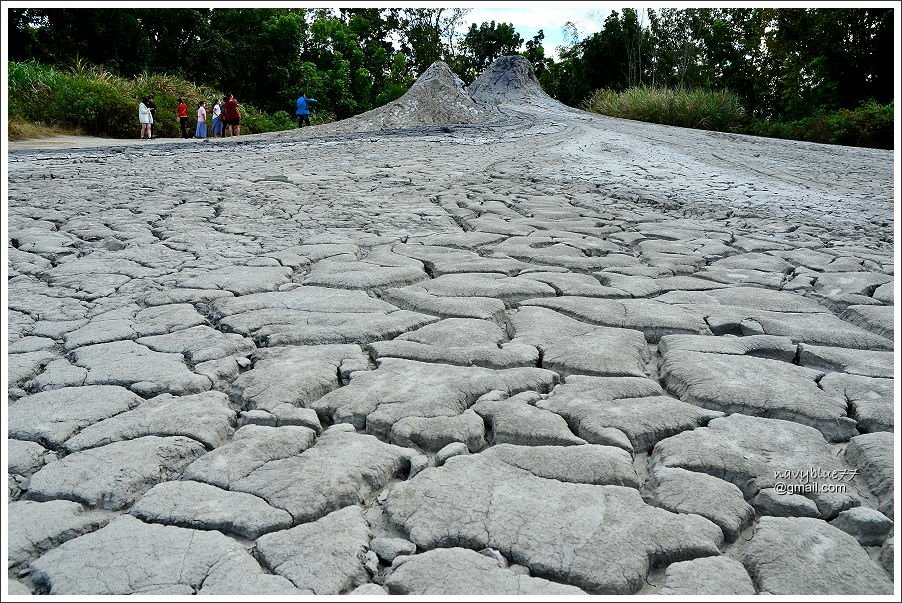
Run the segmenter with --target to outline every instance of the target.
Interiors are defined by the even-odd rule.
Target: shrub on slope
[[[189,123],[193,125],[197,101],[205,100],[209,111],[216,99],[223,96],[221,92],[206,86],[198,86],[179,77],[159,74],[144,74],[132,79],[118,77],[103,69],[77,61],[69,71],[33,62],[12,62],[8,64],[9,109],[10,123],[16,125],[10,132],[11,136],[22,136],[34,132],[35,128],[27,124],[42,124],[50,128],[59,127],[78,130],[85,134],[118,138],[137,138],[139,130],[137,107],[145,95],[154,94],[157,107],[154,131],[158,137],[178,137],[181,133],[177,117],[177,98],[183,98],[189,108]],[[289,129],[295,127],[294,120],[287,112],[281,111],[271,115],[264,113],[242,102],[242,134]],[[240,103],[240,91],[235,91]]]
[[[893,103],[881,105],[873,101],[866,102],[854,110],[820,111],[811,116],[794,120],[768,120],[749,117],[737,96],[727,91],[714,91],[698,89],[673,89],[642,87],[634,87],[621,92],[605,89],[597,90],[582,106],[585,110],[610,116],[675,126],[823,143],[893,149]]]
[[[699,89],[675,89],[644,87],[634,87],[619,93],[609,89],[598,90],[583,104],[586,110],[611,116],[690,128],[732,132],[741,132],[747,117],[738,97],[728,91],[711,91]]]

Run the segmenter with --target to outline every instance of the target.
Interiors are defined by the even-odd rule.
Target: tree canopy
[[[856,107],[869,98],[885,104],[893,99],[893,25],[891,9],[858,8],[838,9],[770,9],[766,8],[694,9],[666,9],[660,11],[627,9],[612,12],[604,22],[602,29],[561,50],[559,61],[540,78],[546,90],[567,104],[578,104],[599,87],[620,90],[635,86],[729,90],[741,96],[748,110],[758,116],[796,118],[814,111]]]
[[[127,77],[146,72],[167,73],[215,86],[268,111],[291,110],[295,98],[303,91],[339,117],[354,115],[399,97],[434,60],[445,60],[468,83],[498,56],[522,52],[533,64],[545,91],[567,104],[578,105],[599,88],[621,90],[634,86],[729,90],[739,95],[750,112],[761,117],[798,118],[814,111],[856,107],[867,99],[888,103],[894,94],[892,9],[858,8],[827,9],[765,8],[625,10],[611,12],[597,30],[581,38],[571,24],[570,42],[557,50],[557,60],[544,46],[544,31],[525,41],[511,23],[485,22],[466,26],[469,9],[413,8],[291,9],[287,8],[145,9],[57,9],[9,8],[9,55],[12,60],[33,60],[62,66],[77,60],[88,61]]]

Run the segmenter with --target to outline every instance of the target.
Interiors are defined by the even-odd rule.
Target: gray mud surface
[[[608,118],[568,108],[542,94],[527,64],[502,58],[467,90],[442,64],[434,65],[402,100],[348,121],[304,130],[213,141],[10,146],[8,183],[8,513],[10,593],[71,594],[886,594],[893,592],[894,303],[892,153],[689,130]]]

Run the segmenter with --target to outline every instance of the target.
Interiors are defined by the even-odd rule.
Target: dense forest
[[[763,8],[624,10],[610,14],[596,32],[580,32],[567,23],[568,42],[553,53],[543,45],[544,32],[525,40],[510,23],[468,23],[468,9],[418,8],[393,9],[164,9],[9,9],[9,59],[34,62],[63,67],[82,60],[128,78],[150,73],[171,74],[236,95],[266,112],[292,111],[294,100],[302,91],[319,100],[319,106],[341,119],[397,99],[426,67],[441,58],[468,83],[497,56],[519,52],[531,60],[546,92],[572,106],[582,106],[600,89],[617,93],[633,88],[727,90],[737,97],[747,117],[772,122],[799,120],[827,112],[888,105],[893,101],[894,66],[892,9],[864,8],[823,9]]]

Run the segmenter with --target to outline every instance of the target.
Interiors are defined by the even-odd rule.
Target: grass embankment
[[[668,89],[644,87],[634,87],[621,92],[606,89],[598,90],[583,104],[586,110],[610,116],[675,126],[823,143],[889,149],[893,149],[893,103],[881,105],[871,101],[853,110],[846,109],[830,112],[822,111],[808,117],[792,121],[770,120],[750,117],[737,96],[727,91],[715,91],[695,89]]]
[[[77,62],[67,70],[32,62],[10,62],[8,83],[9,95],[9,140],[17,140],[60,134],[76,134],[120,138],[138,138],[140,131],[138,120],[138,105],[144,96],[154,94],[157,108],[153,135],[160,137],[180,137],[180,128],[177,117],[177,98],[183,98],[189,109],[189,124],[194,131],[197,103],[203,99],[207,103],[209,127],[211,118],[209,114],[216,99],[224,95],[211,87],[197,85],[175,76],[156,74],[144,74],[134,78],[122,78],[97,67]],[[240,103],[242,134],[292,129],[296,126],[294,117],[283,111],[267,114],[249,105]],[[317,116],[311,123],[323,123],[323,116]]]
[[[605,89],[598,90],[584,105],[587,110],[605,115],[674,126],[730,132],[738,132],[747,116],[744,109],[736,96],[728,92],[713,92],[701,90],[675,90],[663,88],[635,87],[621,92]]]

